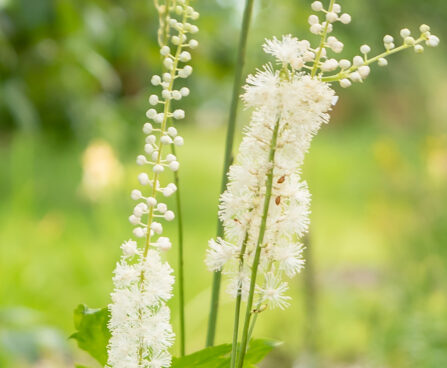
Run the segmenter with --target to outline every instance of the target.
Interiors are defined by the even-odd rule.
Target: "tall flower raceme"
[[[148,188],[145,193],[137,189],[132,191],[131,196],[137,203],[129,220],[135,227],[133,233],[136,239],[124,242],[121,247],[123,253],[116,267],[113,280],[115,288],[111,295],[112,301],[109,307],[111,314],[109,326],[112,335],[108,347],[108,366],[112,368],[157,368],[168,367],[172,364],[169,349],[173,344],[175,336],[170,321],[170,311],[166,303],[171,298],[174,280],[173,271],[169,264],[162,260],[161,252],[171,249],[171,242],[168,237],[162,236],[163,226],[160,220],[171,221],[175,218],[174,212],[168,209],[162,198],[172,196],[177,189],[175,183],[165,183],[162,175],[166,170],[177,171],[180,165],[174,154],[165,152],[169,145],[182,146],[184,141],[170,122],[184,118],[185,114],[182,109],[172,109],[175,102],[189,95],[189,89],[185,87],[178,88],[176,82],[189,76],[192,72],[192,66],[185,64],[191,60],[191,54],[187,49],[197,48],[198,42],[193,39],[188,39],[188,34],[197,32],[199,28],[188,21],[198,19],[198,14],[189,4],[189,0],[175,0],[162,5],[157,2],[158,9],[162,8],[169,26],[164,43],[160,50],[166,72],[161,75],[154,75],[151,79],[152,84],[162,88],[160,95],[154,94],[149,97],[149,103],[154,106],[147,111],[146,115],[153,122],[146,122],[143,127],[145,138],[144,154],[137,156],[137,164],[148,169],[138,175],[138,180],[143,187]],[[167,28],[164,22],[160,27]]]
[[[308,231],[310,196],[306,182],[301,179],[301,167],[313,137],[324,124],[329,122],[329,112],[338,99],[329,83],[337,82],[344,88],[351,86],[352,82],[363,82],[370,73],[370,65],[377,62],[379,66],[385,66],[389,55],[408,48],[413,48],[416,53],[423,53],[424,45],[432,47],[437,46],[440,39],[430,33],[430,28],[426,25],[420,26],[420,35],[415,39],[407,28],[401,30],[402,44],[396,47],[394,39],[390,34],[384,37],[385,52],[370,58],[371,48],[367,45],[360,46],[360,54],[351,60],[331,58],[330,53],[341,53],[344,44],[331,34],[336,22],[350,23],[351,15],[341,12],[341,6],[332,0],[326,9],[320,1],[312,2],[312,10],[324,15],[322,20],[316,13],[309,16],[310,32],[321,37],[318,47],[312,47],[310,41],[298,39],[289,35],[265,41],[264,51],[276,58],[276,67],[269,63],[248,78],[243,97],[246,107],[253,109],[251,120],[245,132],[235,163],[230,169],[227,189],[221,197],[219,214],[225,229],[225,239],[210,240],[205,263],[211,271],[223,271],[229,278],[228,292],[236,298],[236,303],[231,367],[242,367],[247,346],[258,314],[269,307],[285,308],[290,298],[286,295],[287,279],[298,273],[304,265],[302,255],[303,247],[300,239]],[[239,345],[239,321],[242,300],[247,302],[241,340]]]

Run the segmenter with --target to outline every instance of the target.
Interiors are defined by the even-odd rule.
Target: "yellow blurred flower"
[[[438,136],[431,136],[427,137],[427,156],[426,167],[428,175],[431,180],[434,184],[444,184],[447,180],[447,136],[446,134]]]
[[[100,140],[95,140],[89,144],[83,154],[82,165],[83,173],[81,185],[81,191],[86,197],[93,201],[98,201],[109,193],[120,184],[123,174],[123,169],[112,148],[106,141]]]

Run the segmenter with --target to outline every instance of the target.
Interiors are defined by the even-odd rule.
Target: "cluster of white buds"
[[[430,33],[430,27],[426,25],[420,25],[420,34],[418,38],[412,37],[409,29],[405,28],[400,31],[400,35],[402,39],[402,44],[396,47],[393,36],[387,35],[383,39],[385,48],[385,52],[370,58],[371,48],[367,45],[360,46],[360,55],[354,56],[352,60],[344,59],[337,60],[328,56],[328,50],[339,54],[343,49],[343,43],[333,36],[328,36],[333,30],[333,23],[338,21],[344,24],[351,23],[351,16],[347,13],[341,13],[341,6],[333,0],[331,0],[328,8],[326,9],[321,1],[314,1],[311,6],[316,13],[325,13],[325,18],[322,22],[317,14],[313,14],[309,16],[310,32],[321,36],[321,41],[318,47],[314,49],[310,48],[308,51],[312,52],[316,55],[311,61],[313,66],[303,65],[303,67],[311,70],[311,75],[316,77],[325,82],[339,82],[340,86],[344,88],[350,87],[353,82],[362,82],[367,78],[370,73],[370,65],[377,62],[379,66],[385,66],[389,63],[386,58],[390,55],[408,48],[414,48],[415,53],[422,53],[424,49],[423,43],[430,47],[436,47],[439,43],[439,38]],[[331,75],[324,74],[336,71],[336,73]]]
[[[187,35],[198,32],[198,27],[189,21],[198,19],[199,14],[189,4],[189,0],[178,0],[172,3],[168,1],[162,5],[156,3],[162,21],[159,35],[165,33],[166,43],[161,45],[160,52],[163,59],[164,74],[151,76],[151,85],[162,88],[160,94],[149,95],[149,103],[152,107],[147,110],[146,115],[150,121],[144,123],[142,130],[145,135],[144,153],[137,156],[136,162],[140,166],[150,168],[138,174],[138,181],[144,187],[148,187],[148,195],[137,189],[132,190],[131,198],[138,202],[129,218],[129,222],[134,226],[133,233],[136,239],[144,239],[144,246],[138,247],[135,241],[125,242],[122,247],[123,255],[115,270],[115,289],[112,295],[110,329],[112,336],[108,347],[109,357],[108,363],[111,368],[167,367],[171,366],[171,356],[168,350],[173,344],[174,336],[170,322],[170,313],[166,303],[172,296],[173,277],[171,268],[168,263],[162,262],[160,251],[168,251],[172,245],[168,237],[162,236],[163,230],[162,221],[174,221],[175,215],[160,198],[171,196],[178,189],[174,183],[161,184],[161,175],[165,170],[176,171],[181,167],[174,153],[165,152],[170,145],[181,146],[185,143],[172,123],[185,118],[185,112],[181,109],[174,109],[174,103],[189,95],[190,91],[186,86],[179,88],[175,85],[179,80],[189,77],[193,68],[187,64],[191,59],[190,50],[198,47],[198,42]]]
[[[439,43],[439,38],[431,34],[429,25],[420,25],[420,34],[418,38],[412,37],[409,29],[405,28],[400,31],[400,35],[402,39],[402,44],[396,47],[394,38],[390,35],[386,35],[383,39],[385,52],[370,58],[369,56],[371,49],[367,44],[360,47],[360,55],[354,56],[352,64],[349,60],[344,59],[339,61],[339,66],[340,70],[335,74],[331,76],[326,76],[320,75],[321,80],[329,82],[338,81],[342,87],[346,88],[351,86],[352,82],[362,82],[367,78],[370,73],[370,65],[376,62],[380,66],[388,66],[387,56],[408,48],[413,48],[416,53],[422,53],[424,49],[423,43],[430,47],[436,47]],[[323,68],[320,69],[325,72]]]
[[[384,37],[385,52],[373,57],[369,56],[371,49],[367,44],[360,47],[360,55],[354,56],[352,60],[330,57],[329,52],[339,53],[343,52],[344,44],[333,35],[329,35],[334,29],[334,23],[339,22],[346,24],[351,23],[351,16],[347,13],[342,13],[341,5],[332,0],[326,9],[321,1],[314,1],[311,6],[315,12],[324,14],[324,19],[320,19],[319,14],[311,14],[308,19],[311,33],[321,36],[321,41],[317,47],[313,48],[308,40],[298,40],[289,36],[285,36],[282,42],[288,44],[287,50],[274,50],[274,43],[278,40],[268,41],[263,50],[274,54],[283,65],[288,64],[292,70],[309,70],[312,76],[326,82],[338,82],[344,88],[350,87],[353,82],[363,82],[370,73],[370,65],[376,62],[381,66],[387,66],[387,56],[408,48],[413,47],[416,53],[420,53],[424,51],[423,43],[430,47],[436,47],[439,43],[439,38],[430,33],[430,27],[426,25],[420,25],[420,34],[418,38],[412,37],[410,31],[406,28],[401,30],[402,45],[396,47],[393,36],[388,35]],[[330,76],[325,73],[336,72]]]
[[[344,24],[349,24],[351,21],[351,16],[347,13],[342,13],[341,5],[337,4],[333,4],[327,11],[324,7],[322,1],[314,1],[311,6],[312,10],[323,13],[324,21],[321,22],[320,18],[314,14],[310,16],[308,20],[310,25],[310,30],[312,34],[320,35],[324,32],[325,33],[331,33],[333,30],[333,26],[332,24],[338,21]]]
[[[353,82],[363,82],[370,73],[370,65],[377,62],[379,66],[386,66],[388,62],[386,58],[390,55],[408,48],[413,47],[416,53],[420,53],[424,51],[423,43],[433,48],[439,44],[439,38],[430,33],[430,27],[426,25],[420,25],[420,34],[418,38],[412,37],[410,31],[406,28],[401,30],[402,44],[396,48],[394,38],[389,35],[384,37],[385,52],[370,58],[371,48],[367,45],[361,45],[359,55],[354,56],[352,60],[344,59],[339,59],[329,56],[330,51],[336,54],[343,52],[344,44],[333,35],[328,36],[333,30],[333,25],[336,21],[346,24],[351,23],[351,16],[347,13],[341,13],[341,6],[332,0],[326,10],[321,1],[312,2],[312,9],[317,12],[325,14],[323,22],[316,13],[309,16],[310,31],[320,36],[321,40],[318,47],[311,47],[311,43],[306,40],[299,40],[289,35],[284,37],[280,43],[275,37],[264,45],[264,51],[273,54],[277,59],[279,64],[287,65],[293,70],[308,70],[312,76],[326,82],[339,82],[340,86],[344,88],[350,87]],[[279,44],[287,47],[278,48]]]

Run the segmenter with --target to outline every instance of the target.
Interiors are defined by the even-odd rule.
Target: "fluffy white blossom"
[[[237,256],[239,251],[238,247],[227,242],[220,238],[218,238],[216,242],[213,238],[209,242],[209,248],[207,251],[206,263],[210,271],[220,271],[225,264],[229,261]]]
[[[114,272],[114,279],[115,289],[111,295],[113,301],[110,306],[111,316],[109,327],[112,333],[109,343],[109,358],[108,363],[110,367],[149,367],[153,358],[160,356],[169,356],[166,350],[173,345],[174,335],[170,323],[170,310],[164,303],[171,298],[174,280],[172,268],[165,262],[161,260],[159,252],[155,250],[149,250],[145,259],[140,255],[136,256],[132,263],[128,263],[128,255],[123,255]],[[169,367],[171,361],[165,358],[166,365],[159,367]]]
[[[299,57],[308,50],[308,43],[286,36],[280,41],[276,39],[266,42],[263,49],[276,57],[282,69],[277,71],[269,64],[255,74],[248,77],[242,98],[246,106],[254,108],[250,123],[246,129],[235,163],[230,169],[227,190],[222,194],[219,209],[219,215],[225,230],[225,241],[210,241],[206,262],[210,271],[222,270],[229,278],[228,292],[235,297],[240,290],[244,300],[249,290],[251,268],[261,225],[266,188],[266,176],[272,167],[269,161],[269,154],[275,124],[279,124],[273,172],[273,185],[262,249],[260,268],[262,272],[257,280],[256,294],[259,300],[273,307],[286,308],[288,298],[282,294],[287,290],[287,283],[282,281],[282,275],[292,277],[303,268],[302,246],[299,240],[309,229],[310,195],[306,184],[301,178],[300,169],[313,137],[322,125],[329,121],[329,112],[335,94],[328,84],[297,71],[292,65],[294,55]],[[238,270],[242,253],[243,267]],[[245,241],[246,250],[242,252]]]
[[[275,272],[268,272],[265,276],[265,281],[263,286],[258,288],[257,292],[259,295],[259,299],[258,304],[266,304],[273,308],[278,307],[281,309],[286,309],[289,305],[288,301],[292,298],[284,294],[288,291],[288,284],[280,279]]]
[[[278,62],[284,65],[289,65],[293,68],[298,70],[302,68],[304,65],[303,55],[307,52],[311,44],[306,40],[299,41],[296,37],[292,37],[291,35],[284,35],[280,41],[275,37],[271,40],[267,40],[263,47],[265,52],[272,55],[276,58]]]

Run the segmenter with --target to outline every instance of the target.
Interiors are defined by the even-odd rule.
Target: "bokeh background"
[[[313,195],[309,268],[291,283],[292,305],[287,311],[267,311],[261,318],[255,335],[286,341],[268,359],[262,367],[399,368],[447,368],[447,53],[447,3],[443,0],[343,0],[340,5],[354,17],[349,26],[337,25],[337,34],[346,45],[343,55],[353,56],[363,42],[369,43],[376,52],[384,49],[381,40],[386,32],[398,36],[399,29],[408,26],[416,33],[421,23],[428,23],[441,39],[440,47],[418,56],[412,51],[392,57],[387,68],[374,68],[366,83],[339,92],[340,100],[333,112],[331,121],[316,138],[303,170]],[[120,253],[119,244],[130,237],[132,226],[126,221],[133,204],[128,194],[137,185],[135,156],[141,152],[143,141],[141,130],[150,92],[149,77],[159,71],[160,63],[156,40],[157,20],[151,1],[97,0],[0,0],[0,367],[72,367],[75,362],[97,367],[66,338],[73,332],[72,311],[80,302],[98,308],[108,304],[112,271]],[[188,118],[177,126],[187,141],[179,153],[186,228],[187,332],[189,353],[204,346],[211,279],[203,264],[208,239],[214,236],[227,116],[243,0],[202,0],[194,2],[200,14],[198,38],[202,46],[193,54],[194,75],[187,82],[192,95],[182,103]],[[287,33],[317,41],[306,29],[311,0],[257,0],[250,36],[246,74],[268,60],[259,47],[265,37]],[[231,334],[232,300],[223,294],[217,342],[229,342]],[[240,111],[237,130],[238,140],[249,113]],[[175,246],[168,257],[176,264]],[[172,301],[175,325],[177,300]],[[168,228],[175,239],[175,227]]]

